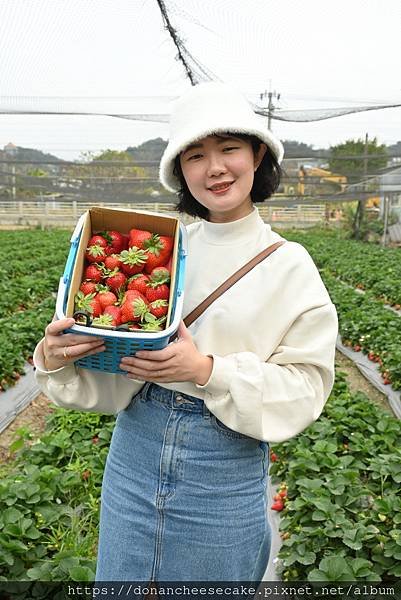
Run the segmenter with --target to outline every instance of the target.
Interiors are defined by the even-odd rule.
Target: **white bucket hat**
[[[159,178],[165,188],[172,192],[180,190],[180,181],[173,173],[175,159],[189,144],[215,133],[223,132],[242,133],[256,136],[270,148],[279,163],[283,160],[284,151],[282,143],[268,130],[266,120],[256,114],[251,105],[238,90],[226,84],[215,82],[200,83],[193,87],[176,101],[170,119],[170,126],[169,143],[165,150],[160,163]]]

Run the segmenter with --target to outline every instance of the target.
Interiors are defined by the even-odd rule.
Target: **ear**
[[[256,171],[260,165],[265,154],[267,150],[267,146],[265,143],[261,143],[258,152],[255,154],[254,159],[254,169],[255,173]]]

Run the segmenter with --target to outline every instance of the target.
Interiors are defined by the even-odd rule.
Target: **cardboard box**
[[[85,267],[85,252],[90,238],[95,233],[107,230],[115,230],[124,234],[128,234],[131,228],[135,228],[145,230],[162,235],[174,237],[174,241],[171,276],[169,307],[164,329],[170,325],[173,300],[172,296],[175,288],[176,271],[179,236],[179,222],[177,218],[161,215],[156,213],[98,207],[94,207],[85,213],[81,236],[73,269],[72,274],[66,309],[66,317],[72,317],[74,312],[74,298],[79,289],[83,278]]]

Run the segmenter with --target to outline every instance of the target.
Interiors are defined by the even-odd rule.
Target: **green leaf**
[[[373,563],[368,560],[361,558],[357,558],[351,561],[351,567],[353,571],[355,577],[358,578],[366,577],[372,573],[372,569]]]
[[[41,533],[38,529],[33,526],[30,526],[25,532],[25,536],[29,539],[38,539],[41,537]]]
[[[299,488],[303,488],[308,491],[314,491],[321,490],[324,486],[324,481],[321,479],[316,479],[300,478],[298,481]]]
[[[5,524],[9,524],[16,523],[19,519],[23,517],[23,513],[19,510],[13,507],[4,510],[2,514],[3,519]]]
[[[401,563],[400,563],[388,570],[389,575],[393,575],[396,577],[400,577],[401,579]]]
[[[0,547],[0,564],[11,566],[14,564],[14,558],[12,553]]]
[[[363,547],[363,543],[365,531],[365,527],[356,528],[349,530],[349,529],[344,532],[344,536],[343,541],[347,546],[355,550],[359,550]]]
[[[17,552],[19,554],[25,552],[28,548],[23,542],[17,539],[6,539],[5,537],[1,536],[0,543],[0,545],[8,550]]]
[[[309,551],[304,554],[298,558],[298,562],[299,562],[304,565],[307,565],[314,564],[316,560],[316,554],[313,552]]]
[[[327,581],[351,581],[353,578],[353,573],[351,568],[349,564],[344,557],[335,555],[324,558],[319,564],[319,571],[325,574]]]
[[[22,437],[17,439],[10,444],[9,449],[10,453],[14,453],[24,447],[24,440]]]
[[[79,561],[78,557],[75,557],[72,556],[61,559],[59,563],[60,567],[67,573],[69,573],[69,569],[79,566]]]
[[[314,569],[309,573],[307,581],[327,581],[327,574],[323,571],[316,569]]]
[[[93,570],[88,567],[81,566],[77,566],[69,569],[69,575],[73,581],[82,582],[90,582],[94,580],[95,574]]]

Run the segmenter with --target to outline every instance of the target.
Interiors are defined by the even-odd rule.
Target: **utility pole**
[[[382,246],[386,248],[387,238],[387,229],[388,225],[389,209],[391,194],[389,193],[384,196],[384,227],[382,239]]]
[[[281,94],[276,92],[276,91],[271,92],[271,79],[269,82],[269,91],[268,93],[266,89],[264,93],[260,93],[260,100],[262,100],[267,97],[268,99],[268,108],[267,106],[268,114],[268,128],[270,131],[272,130],[271,125],[272,116],[273,112],[277,106],[274,105],[273,100],[273,99],[277,99],[277,101],[279,101]]]

